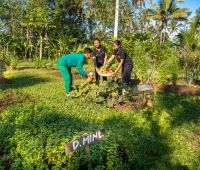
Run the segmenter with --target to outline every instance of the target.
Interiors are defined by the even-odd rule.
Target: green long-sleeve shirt
[[[87,73],[83,68],[83,63],[85,59],[84,54],[82,53],[73,53],[71,54],[67,54],[63,56],[58,60],[58,64],[61,64],[67,67],[77,67],[77,68],[79,72],[82,76],[86,76],[87,74]]]

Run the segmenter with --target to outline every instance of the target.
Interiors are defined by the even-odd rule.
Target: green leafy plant
[[[17,69],[19,65],[19,59],[15,56],[13,56],[9,58],[9,67],[10,65],[12,69]]]
[[[46,67],[51,68],[52,64],[52,62],[51,64],[48,60],[42,59],[44,60],[37,59],[35,60],[34,61],[34,67],[38,69],[39,68],[48,68]]]
[[[195,19],[191,25],[190,29],[187,31],[181,31],[177,37],[177,44],[178,44],[180,48],[179,47],[180,53],[179,51],[180,57],[180,63],[182,68],[185,72],[185,78],[188,82],[190,84],[193,80],[194,79],[198,79],[200,74],[200,49],[199,40],[197,36],[196,35],[197,28],[199,24],[200,18],[199,16],[195,18]]]
[[[133,59],[134,65],[133,74],[134,72],[135,78],[139,78],[142,82],[152,80],[162,83],[166,83],[167,82],[167,78],[171,78],[170,79],[173,84],[176,84],[176,79],[178,78],[179,70],[179,62],[176,51],[175,50],[170,42],[166,42],[161,44],[155,41],[151,35],[147,33],[145,34],[141,34],[139,33],[132,36],[127,37],[124,39],[124,43],[125,49],[127,49],[129,56]]]

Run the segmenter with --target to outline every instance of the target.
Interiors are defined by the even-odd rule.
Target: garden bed
[[[0,112],[1,112],[8,107],[8,106],[13,105],[21,104],[28,100],[32,100],[30,98],[30,96],[22,94],[18,94],[18,95],[12,90],[7,90],[2,98],[0,98]]]
[[[84,78],[79,74],[74,74],[76,73],[72,74],[74,80],[75,79],[76,80]],[[61,73],[57,71],[58,72],[53,72],[52,75],[56,77],[62,77]]]
[[[193,87],[184,85],[177,86],[169,85],[162,85],[158,86],[157,90],[160,91],[166,92],[170,92],[178,94],[181,94],[193,96],[199,96],[200,94],[200,88]]]
[[[158,91],[165,92],[170,92],[178,94],[188,95],[193,96],[199,96],[200,94],[200,88],[192,87],[193,86],[181,85],[177,85],[177,86],[162,84],[164,85],[159,85],[157,88]],[[84,78],[79,74],[73,74],[73,78],[76,80]],[[136,85],[140,83],[140,80],[131,80],[131,85]],[[61,73],[59,72],[53,72],[52,75],[56,77],[62,77]],[[179,79],[178,83],[186,83],[184,79]],[[199,82],[198,81],[194,81],[196,82],[194,83],[198,85]],[[130,108],[130,106],[127,107]]]
[[[117,105],[113,107],[113,109],[126,111],[131,110],[137,109],[141,109],[145,107],[145,103],[142,101],[138,101],[137,103],[133,103],[127,104]]]

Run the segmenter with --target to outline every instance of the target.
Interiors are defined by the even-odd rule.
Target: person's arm
[[[118,72],[121,68],[124,62],[124,59],[120,59],[120,63],[118,65],[117,69],[115,70],[115,74],[119,73]]]
[[[81,75],[85,77],[87,76],[87,72],[83,69],[83,65],[84,59],[82,59],[78,61],[78,70]]]
[[[113,54],[108,60],[106,63],[107,64],[111,62],[115,57]]]
[[[92,60],[94,60],[94,66],[97,73],[99,72],[99,69],[97,67],[96,57]]]
[[[97,68],[96,56],[95,49],[93,49],[92,54],[92,58],[94,62],[94,67]]]
[[[117,70],[116,68],[115,73],[116,75],[121,68],[124,63],[125,58],[125,54],[126,55],[124,50],[122,48],[119,53],[120,59],[120,63],[118,65]]]
[[[105,46],[105,53],[104,64],[102,65],[106,65],[107,61],[107,57],[108,59],[107,54],[107,48]]]
[[[97,66],[96,57],[93,57],[94,65],[95,68],[97,68]]]
[[[102,65],[106,65],[107,61],[107,57],[108,59],[107,54],[108,53],[105,53],[104,64]]]

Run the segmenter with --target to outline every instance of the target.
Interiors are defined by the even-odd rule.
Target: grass
[[[84,148],[68,155],[64,154],[64,144],[79,137],[85,133],[90,133],[105,127],[106,133],[106,139],[91,146],[91,161],[93,168],[97,170],[106,169],[126,170],[127,169],[159,169],[175,169],[196,169],[200,169],[200,152],[198,148],[198,142],[195,134],[200,130],[200,97],[194,97],[184,96],[167,93],[156,93],[156,106],[153,110],[142,109],[144,110],[123,111],[113,110],[97,104],[84,102],[79,99],[75,99],[67,98],[64,91],[62,78],[52,76],[50,71],[31,69],[25,69],[18,71],[7,72],[5,76],[14,82],[10,85],[0,85],[0,101],[5,101],[7,96],[11,93],[12,97],[8,98],[9,102],[4,102],[5,105],[0,114],[0,169],[83,169],[87,169],[87,163]],[[76,83],[80,83],[84,80],[76,80]]]

